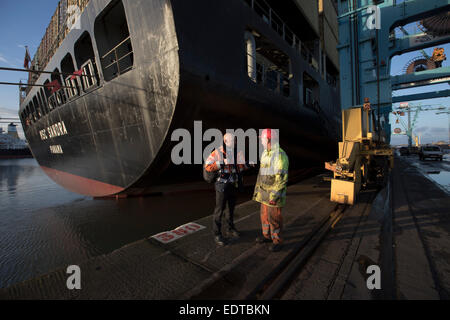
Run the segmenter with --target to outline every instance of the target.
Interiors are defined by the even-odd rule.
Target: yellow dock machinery
[[[389,173],[389,168],[393,168],[393,152],[391,148],[385,144],[385,138],[373,130],[375,127],[370,114],[370,105],[368,101],[364,105],[342,110],[342,133],[343,141],[339,143],[339,157],[335,163],[329,162],[325,163],[325,168],[334,172],[334,176],[331,182],[331,195],[330,200],[334,202],[353,205],[361,188],[369,184],[375,184],[379,185],[385,183],[387,177]]]

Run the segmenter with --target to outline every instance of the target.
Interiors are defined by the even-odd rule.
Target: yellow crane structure
[[[353,205],[361,188],[365,186],[369,183],[378,183],[384,181],[393,165],[393,151],[389,146],[385,144],[385,138],[373,130],[375,127],[370,114],[370,104],[367,100],[364,105],[342,110],[342,140],[339,144],[339,156],[336,162],[325,162],[325,168],[334,172],[334,176],[331,182],[331,193],[330,200],[339,203]]]

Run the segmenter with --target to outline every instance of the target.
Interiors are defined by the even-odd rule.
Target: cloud
[[[32,51],[36,50],[37,48],[37,46],[35,45],[27,45],[30,55],[32,55]],[[24,49],[25,49],[26,45],[22,44],[17,44],[17,47]],[[25,54],[25,51],[24,52]]]
[[[448,128],[440,127],[434,127],[429,129],[430,134],[437,135],[443,135],[448,134]]]
[[[3,63],[11,67],[15,67],[18,68],[17,64],[12,63],[7,59],[0,53],[0,63]]]
[[[447,141],[449,137],[449,131],[448,127],[434,127],[422,126],[416,128],[413,132],[414,135],[420,136],[420,140],[422,144],[431,143],[438,141]],[[408,140],[407,135],[391,135],[391,144],[395,145],[396,144],[406,144]]]
[[[420,126],[422,127],[417,127],[415,130],[415,131],[419,131],[424,132],[428,130],[430,128],[426,126]]]
[[[9,64],[8,60],[1,54],[0,55],[0,62],[5,62],[3,63]]]
[[[0,117],[4,117],[8,116],[9,117],[13,116],[14,117],[18,117],[18,108],[17,110],[13,109],[0,107]]]

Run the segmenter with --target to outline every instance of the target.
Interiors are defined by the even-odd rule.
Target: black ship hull
[[[108,81],[104,81],[104,70],[99,67],[99,82],[97,86],[80,94],[41,116],[29,125],[22,112],[38,89],[33,89],[23,104],[20,113],[25,134],[33,154],[44,171],[55,181],[71,191],[97,197],[129,193],[140,194],[160,185],[201,178],[201,165],[175,165],[171,160],[171,150],[178,142],[171,141],[172,131],[182,127],[194,134],[194,121],[202,121],[203,132],[209,128],[225,129],[276,128],[280,129],[280,143],[289,156],[292,169],[320,164],[335,157],[340,114],[338,88],[333,88],[314,70],[261,19],[241,0],[211,2],[206,0],[191,2],[182,0],[122,1],[124,5],[133,51],[133,66],[130,71]],[[248,76],[244,37],[245,30],[250,27],[257,30],[289,56],[292,69],[305,70],[314,77],[320,88],[320,112],[304,106],[298,99],[297,88],[293,84],[287,97],[255,83]],[[49,63],[48,69],[63,68],[60,63],[69,51],[76,55],[73,48],[75,42],[87,30],[91,36],[94,48],[96,65],[101,66],[101,56],[96,50],[96,30],[88,18],[97,16],[111,5],[110,1],[92,1],[81,17],[81,30],[72,30]],[[295,72],[291,83],[301,83],[300,74]],[[41,75],[39,81],[52,80]]]

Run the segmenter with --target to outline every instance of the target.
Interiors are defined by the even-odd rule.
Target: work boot
[[[222,236],[220,235],[216,235],[214,239],[216,244],[216,245],[220,246],[224,246],[225,244],[225,242]]]
[[[233,238],[238,238],[240,237],[240,233],[234,228],[230,228],[228,231],[228,235],[232,237]]]
[[[255,240],[256,242],[261,244],[263,243],[267,243],[272,242],[272,240],[268,238],[264,237],[257,237]]]
[[[278,243],[274,243],[269,247],[269,251],[273,252],[277,252],[281,250],[282,246],[282,244]]]

